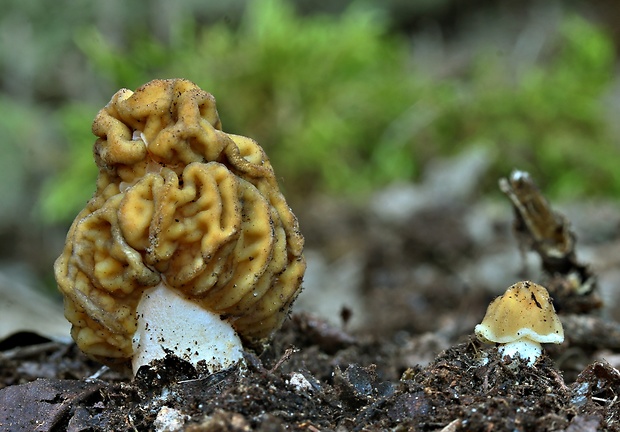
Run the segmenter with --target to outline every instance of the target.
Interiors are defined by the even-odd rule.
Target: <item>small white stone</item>
[[[486,366],[489,362],[488,354],[484,352],[483,351],[477,361],[478,365],[481,366]]]
[[[176,432],[182,430],[187,417],[178,410],[164,406],[163,406],[158,413],[155,420],[153,424],[155,432]]]
[[[312,391],[313,388],[312,385],[303,374],[297,372],[293,372],[289,380],[289,384],[293,387],[298,391]]]

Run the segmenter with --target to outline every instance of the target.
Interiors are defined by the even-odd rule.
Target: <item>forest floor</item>
[[[617,323],[615,286],[620,282],[616,252],[620,246],[620,209],[612,203],[584,202],[561,208],[577,238],[573,263],[583,263],[593,282],[591,291],[568,294],[557,291],[570,277],[543,271],[544,257],[526,250],[522,253],[511,229],[514,219],[511,201],[498,196],[488,200],[475,194],[480,177],[466,177],[457,171],[474,159],[434,167],[419,185],[402,185],[377,193],[371,206],[348,205],[326,198],[312,200],[298,215],[307,241],[308,271],[304,290],[291,317],[263,353],[247,352],[244,364],[209,376],[172,356],[141,370],[135,378],[126,372],[110,371],[93,377],[101,366],[85,357],[73,344],[51,340],[35,333],[17,333],[0,341],[0,431],[285,431],[363,431],[386,430],[454,431],[579,431],[620,430],[620,371],[620,327]],[[480,343],[472,333],[492,299],[518,280],[529,279],[549,287],[565,329],[566,340],[562,345],[545,346],[544,354],[532,367],[519,359],[501,358],[496,347]]]

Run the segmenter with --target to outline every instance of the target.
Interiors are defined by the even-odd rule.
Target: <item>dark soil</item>
[[[617,430],[620,407],[617,403],[620,375],[616,369],[601,361],[593,362],[569,385],[549,357],[542,357],[532,368],[518,360],[500,359],[495,348],[482,347],[474,338],[443,351],[427,367],[413,366],[404,370],[397,359],[398,348],[387,344],[353,341],[328,326],[322,329],[329,333],[307,337],[302,328],[319,324],[314,318],[298,314],[278,336],[288,348],[278,342],[260,357],[248,353],[245,367],[226,370],[210,376],[199,373],[190,365],[175,358],[166,358],[150,368],[143,367],[136,378],[110,371],[100,379],[76,379],[96,372],[98,366],[82,356],[74,347],[51,343],[28,347],[31,351],[23,356],[4,353],[2,364],[4,390],[0,390],[0,426],[7,431],[60,431],[185,430],[189,431],[372,430],[434,430],[457,431],[519,430],[580,431]]]
[[[368,212],[345,208],[336,213],[323,211],[319,202],[313,211],[323,214],[314,219],[311,211],[301,217],[309,249],[318,250],[331,261],[352,250],[360,264],[358,296],[362,309],[342,308],[339,317],[329,321],[307,312],[294,313],[263,353],[247,352],[244,365],[208,376],[176,358],[167,358],[150,367],[143,367],[135,378],[123,371],[107,371],[95,378],[100,365],[88,359],[72,345],[54,342],[33,334],[20,333],[0,342],[0,430],[13,431],[287,431],[372,431],[376,430],[465,431],[579,431],[620,430],[620,372],[602,358],[620,351],[620,328],[606,312],[610,306],[584,313],[559,310],[568,338],[562,346],[545,346],[545,354],[531,367],[518,359],[500,358],[495,347],[481,344],[473,335],[473,326],[480,321],[490,300],[509,286],[515,272],[524,272],[522,260],[502,269],[507,281],[503,287],[475,287],[460,274],[467,268],[480,269],[484,256],[497,256],[505,247],[518,248],[510,232],[510,213],[502,220],[487,219],[495,240],[480,240],[463,228],[464,213],[473,211],[462,203],[425,209],[403,221],[387,224]],[[565,287],[562,276],[543,274],[537,282]]]

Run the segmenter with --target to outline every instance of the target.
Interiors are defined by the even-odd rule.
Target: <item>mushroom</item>
[[[556,313],[548,292],[543,286],[529,281],[521,281],[508,288],[506,292],[492,301],[489,306],[482,322],[475,327],[475,334],[483,342],[501,344],[499,351],[502,356],[519,357],[527,361],[528,366],[532,366],[542,353],[541,343],[550,343],[559,344],[564,341],[564,334],[562,325]]]
[[[242,344],[257,346],[266,342],[281,325],[300,290],[305,267],[302,236],[296,219],[280,191],[271,165],[263,149],[252,139],[223,132],[213,96],[186,79],[153,80],[134,92],[124,89],[118,91],[96,117],[92,126],[95,136],[94,155],[99,171],[96,193],[76,218],[68,233],[64,250],[55,263],[55,276],[65,301],[65,315],[72,325],[72,337],[83,352],[104,364],[133,363],[134,374],[142,365],[170,352],[195,364],[204,359],[210,372],[232,365],[241,358]]]

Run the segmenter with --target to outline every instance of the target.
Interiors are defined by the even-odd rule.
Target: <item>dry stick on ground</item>
[[[515,212],[514,231],[519,241],[522,250],[530,249],[538,253],[542,261],[543,269],[551,279],[545,284],[554,299],[554,304],[560,313],[586,313],[601,308],[602,302],[599,296],[595,276],[589,267],[577,261],[575,253],[576,236],[570,228],[570,223],[564,216],[554,211],[527,172],[514,170],[508,179],[504,178],[499,180],[499,188],[512,202]]]
[[[577,261],[575,252],[576,236],[570,228],[570,223],[564,216],[554,211],[528,173],[514,170],[508,179],[504,178],[500,179],[499,186],[512,202],[515,212],[514,230],[522,249],[532,249],[541,257],[543,269],[550,278],[546,285],[553,298],[561,319],[569,345],[587,348],[606,348],[616,351],[620,350],[620,323],[602,319],[590,312],[600,309],[603,304],[598,292],[596,277],[589,267]]]

